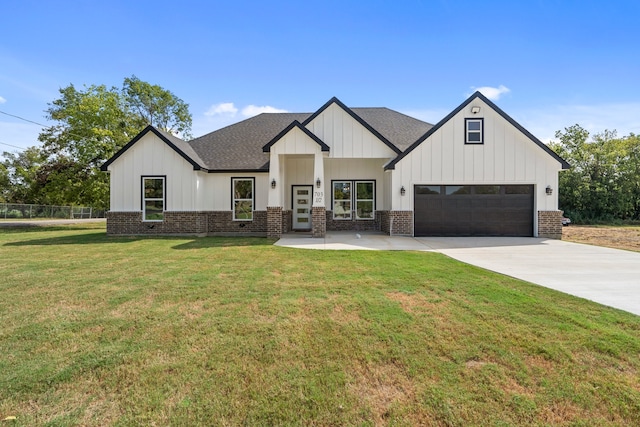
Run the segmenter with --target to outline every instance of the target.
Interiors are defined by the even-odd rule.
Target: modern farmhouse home
[[[302,231],[317,237],[334,230],[379,231],[392,235],[427,236],[534,236],[560,238],[562,212],[558,210],[558,173],[570,165],[480,93],[476,92],[437,124],[432,125],[386,108],[350,108],[334,97],[313,113],[265,113],[186,142],[150,126],[145,129],[101,167],[110,174],[110,210],[107,215],[107,234],[136,234],[261,235],[278,237],[284,233]]]

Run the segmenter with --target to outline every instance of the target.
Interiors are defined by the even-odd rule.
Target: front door
[[[293,220],[292,227],[295,230],[311,230],[311,206],[313,187],[311,186],[293,186],[292,189]]]

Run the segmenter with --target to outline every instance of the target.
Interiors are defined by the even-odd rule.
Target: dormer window
[[[483,118],[476,119],[466,118],[465,121],[465,144],[483,144]]]

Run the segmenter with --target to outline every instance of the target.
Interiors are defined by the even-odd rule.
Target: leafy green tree
[[[606,131],[594,135],[589,141],[589,133],[577,124],[555,134],[559,141],[551,144],[552,148],[572,165],[571,169],[560,174],[560,189],[559,198],[560,208],[579,222],[622,220],[640,219],[640,139],[635,135],[619,138],[615,131]]]
[[[191,116],[185,103],[170,92],[158,86],[141,81],[134,77],[125,79],[123,89],[101,85],[93,85],[78,91],[73,84],[60,90],[60,97],[51,103],[46,111],[48,119],[57,123],[53,126],[44,129],[39,136],[45,158],[34,187],[40,192],[38,199],[58,204],[76,204],[108,209],[109,201],[108,175],[99,170],[100,166],[128,142],[147,125],[151,124],[167,131],[189,133],[191,126]]]
[[[159,128],[170,133],[179,134],[186,139],[190,138],[190,133],[192,122],[191,116],[189,112],[189,106],[171,92],[159,86],[142,81],[135,76],[124,79],[123,91],[124,99],[129,107],[149,124]]]
[[[10,203],[41,203],[42,197],[37,184],[37,176],[39,168],[45,161],[46,157],[38,147],[30,147],[19,153],[13,153],[5,152],[1,155],[5,158],[0,164],[0,191],[5,202]]]

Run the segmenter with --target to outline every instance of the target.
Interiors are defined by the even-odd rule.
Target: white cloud
[[[499,99],[502,95],[510,92],[510,89],[504,86],[505,85],[501,85],[497,88],[488,86],[478,87],[471,87],[474,91],[478,91],[480,92],[489,99],[494,101]],[[466,95],[470,96],[471,94]]]
[[[233,124],[237,122],[257,115],[263,113],[282,113],[288,111],[271,106],[264,106],[248,105],[241,109],[231,102],[225,103],[219,103],[211,105],[205,112],[198,116],[193,116],[192,133],[196,136],[200,136]]]
[[[215,104],[210,107],[204,114],[206,116],[219,116],[221,115],[230,116],[234,117],[238,110],[234,105],[234,103],[218,103],[220,104]]]
[[[1,96],[0,97],[0,104],[2,104],[6,102],[6,99]]]
[[[282,109],[280,109],[270,106],[261,106],[249,105],[242,109],[242,115],[246,117],[252,117],[262,113],[285,113],[289,111]]]

